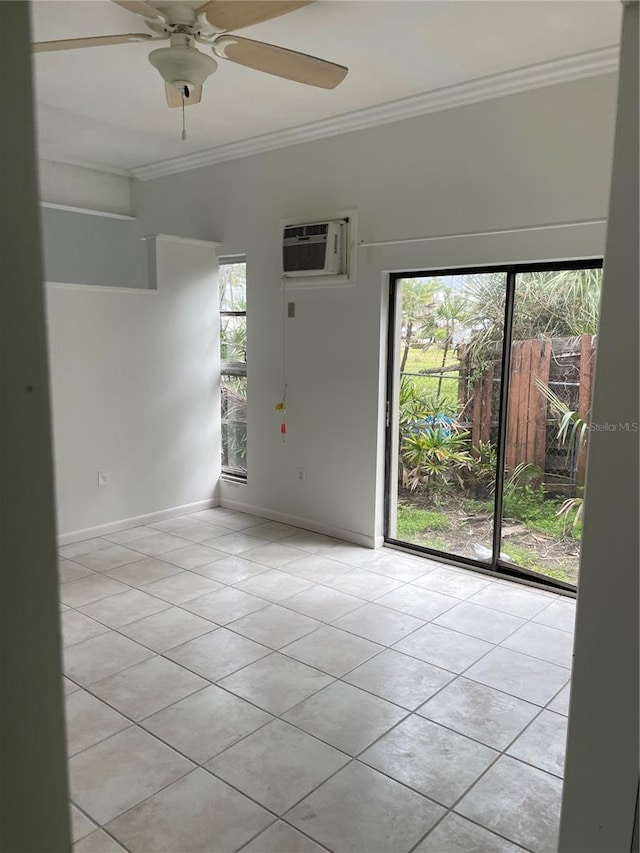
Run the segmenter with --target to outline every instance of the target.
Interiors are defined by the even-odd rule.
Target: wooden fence
[[[535,377],[546,385],[572,410],[588,423],[589,418],[592,382],[595,359],[595,337],[586,334],[573,338],[516,341],[512,345],[510,376],[510,399],[508,413],[506,461],[507,469],[512,471],[519,463],[529,463],[538,466],[544,473],[545,483],[556,490],[570,492],[585,481],[586,447],[577,448],[577,454],[561,444],[557,437],[559,421],[535,382]],[[480,373],[474,370],[468,345],[459,348],[460,364],[458,387],[459,418],[469,426],[474,448],[481,442],[496,442],[500,391],[500,359],[496,358]]]

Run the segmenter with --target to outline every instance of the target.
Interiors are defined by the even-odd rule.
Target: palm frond
[[[588,424],[576,412],[572,410],[543,382],[538,377],[534,377],[535,384],[539,391],[545,396],[551,407],[560,418],[560,423],[558,431],[558,437],[564,445],[566,443],[573,444],[577,441],[580,445],[585,441],[588,428]]]
[[[556,516],[561,517],[568,521],[571,512],[575,511],[575,515],[571,526],[573,530],[581,521],[584,509],[584,499],[581,497],[574,497],[565,500],[557,511]]]

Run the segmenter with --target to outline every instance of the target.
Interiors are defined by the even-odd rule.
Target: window
[[[247,472],[247,369],[246,264],[243,258],[221,258],[219,272],[220,318],[221,402],[222,473],[235,478],[246,480]]]

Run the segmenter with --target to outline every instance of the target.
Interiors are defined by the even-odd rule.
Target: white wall
[[[564,792],[559,847],[561,853],[627,853],[631,850],[638,791],[639,703],[639,671],[638,436],[639,406],[639,219],[639,119],[639,7],[637,2],[625,6],[622,44],[621,73],[610,210],[606,249],[598,349],[591,420],[592,424],[628,425],[629,430],[604,430],[591,432],[585,499],[585,517],[577,611]]]
[[[59,534],[66,534],[216,498],[220,454],[218,394],[217,267],[214,244],[163,238],[151,241],[157,273],[157,289],[144,290],[48,285],[47,296]],[[107,470],[108,487],[97,488],[97,470]]]
[[[45,281],[111,287],[144,288],[148,287],[146,246],[144,241],[138,239],[138,227],[136,221],[106,218],[75,212],[41,208],[41,214]]]
[[[360,240],[377,241],[606,217],[611,165],[616,80],[611,75],[505,97],[368,130],[360,131],[138,184],[134,190],[140,233],[169,232],[223,241],[222,251],[248,255],[249,410],[248,485],[221,485],[221,501],[239,501],[273,516],[288,516],[363,542],[381,536],[382,452],[382,368],[386,303],[384,270],[596,256],[604,251],[604,227],[596,226],[358,250],[357,282],[354,288],[295,291],[286,298],[296,300],[296,319],[286,321],[288,364],[288,438],[283,445],[274,406],[281,396],[282,295],[280,291],[280,220],[290,218],[315,218],[356,207]],[[307,468],[306,482],[297,480],[299,466]]]
[[[82,209],[88,209],[118,215],[131,215],[131,179],[128,175],[81,167],[42,159],[38,163],[39,193],[40,201],[44,203]]]

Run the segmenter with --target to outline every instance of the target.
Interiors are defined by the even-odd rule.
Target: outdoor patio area
[[[122,851],[311,853],[325,849],[355,853],[444,853],[469,850],[550,853],[556,849],[564,760],[575,605],[574,599],[384,548],[376,551],[228,509],[218,508],[61,547],[60,572],[69,766],[75,853]]]

